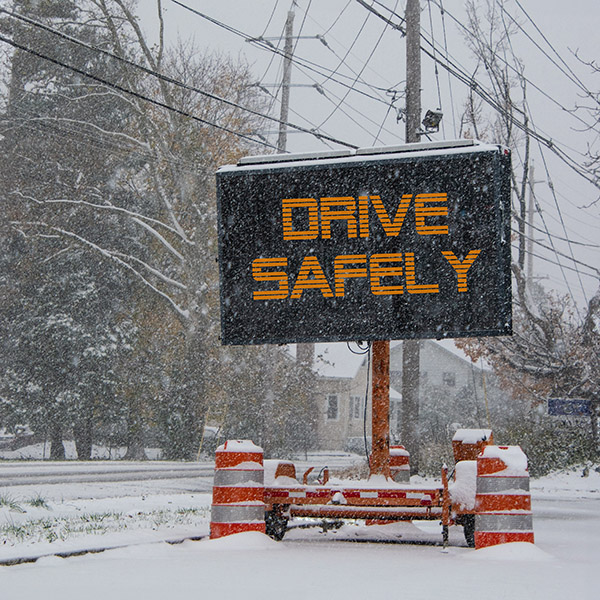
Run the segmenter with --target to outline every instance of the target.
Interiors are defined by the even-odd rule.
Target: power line
[[[255,139],[247,135],[198,117],[180,109],[171,106],[161,101],[151,98],[133,90],[131,90],[102,78],[43,54],[15,41],[0,35],[0,41],[31,54],[39,58],[43,59],[93,80],[124,93],[145,101],[203,124],[226,132],[251,142],[275,149],[277,148],[270,143]]]
[[[575,272],[578,272],[578,269],[574,267],[570,267],[569,265],[564,265],[560,263],[542,255],[538,254],[532,252],[531,255],[539,259],[554,265],[559,266],[563,270],[567,270]],[[591,266],[585,265],[594,270],[596,274],[584,273],[584,275],[598,279],[600,276],[600,271]],[[568,292],[570,297],[574,299],[573,293],[570,288],[566,283],[564,276],[562,281],[567,285]],[[518,246],[515,244],[511,244],[511,247],[516,250],[518,250]],[[559,279],[554,281],[560,281]],[[546,247],[550,249],[552,248]]]
[[[275,2],[270,16],[260,37],[264,37],[269,26],[274,16],[278,6],[279,2],[279,0],[275,0]]]
[[[600,181],[586,169],[582,169],[576,161],[565,152],[557,142],[518,120],[515,116],[500,105],[481,84],[459,66],[450,61],[444,62],[431,51],[421,46],[423,53],[436,62],[443,68],[469,88],[496,111],[503,116],[516,127],[541,143],[554,153],[563,162],[580,176],[596,187],[600,188]],[[386,22],[390,20],[374,10],[369,9]],[[421,34],[425,42],[433,48],[435,44]],[[456,17],[452,17],[462,28],[466,29]],[[364,5],[363,0],[356,0],[360,3]],[[446,14],[452,15],[446,10]],[[400,27],[394,27],[402,31]]]
[[[319,127],[323,126],[335,113],[345,101],[348,96],[356,84],[359,78],[362,74],[382,40],[385,33],[387,31],[388,25],[386,24],[377,41],[373,47],[362,68],[357,76],[351,89],[347,91],[336,107],[321,123]],[[367,22],[366,18],[364,23],[351,46],[357,41],[359,36]],[[396,7],[398,3],[398,0],[396,0]]]
[[[390,20],[373,8],[373,6],[368,4],[363,0],[356,0],[359,4],[385,22],[391,27],[399,31],[404,35],[406,35],[406,32],[404,28]],[[383,6],[388,10],[394,14],[397,14],[389,9]],[[382,3],[377,2],[378,5]]]
[[[453,96],[452,85],[452,79],[449,71],[447,71],[448,83],[449,88],[450,98],[452,113],[454,136],[457,137],[456,119],[455,112],[455,105]],[[449,55],[447,37],[446,25],[445,16],[445,12],[443,7],[442,0],[440,0],[440,9],[442,24],[443,31],[444,45],[446,60],[448,60]]]
[[[524,238],[545,249],[550,250],[557,255],[559,255],[573,262],[575,266],[571,269],[579,273],[577,265],[580,265],[596,273],[596,277],[600,277],[600,269],[557,250],[556,250],[554,246],[549,246],[537,239],[529,237],[525,233]],[[512,228],[513,233],[520,233],[517,229]],[[555,265],[564,266],[559,262],[554,262]]]
[[[214,94],[182,82],[108,51],[92,45],[29,18],[0,8],[1,12],[34,26],[75,44],[97,53],[107,56],[139,70],[158,79],[204,96],[265,119],[270,120],[279,124],[284,124],[281,120]],[[291,123],[284,123],[290,127],[317,137],[321,136],[329,141],[352,148],[357,147],[327,135],[313,131]],[[57,62],[55,63],[75,71],[75,68]],[[46,56],[41,57],[52,60]],[[82,70],[81,74],[86,74]]]
[[[350,55],[359,60],[361,59],[350,49],[345,48],[330,32],[339,20],[343,13],[352,2],[352,0],[348,0],[348,1],[344,8],[336,18],[331,26],[328,27],[323,33],[316,36],[338,60],[340,60],[343,65],[347,67],[350,72],[356,77],[357,73],[348,63],[346,59]],[[367,82],[360,78],[359,81],[374,90],[385,93],[387,94],[390,90],[396,88],[398,84],[384,88]],[[346,53],[342,58],[332,47],[328,40],[331,39],[339,45]],[[367,68],[382,79],[386,79],[382,75],[375,70],[370,64]],[[321,24],[313,18],[309,17],[312,22],[321,28]]]
[[[558,65],[535,41],[521,25],[506,9],[501,3],[498,3],[500,7],[507,15],[526,36],[568,79],[574,83],[590,98],[598,103],[598,100],[595,96],[585,85],[566,62],[544,34],[539,27],[523,7],[519,0],[514,0],[521,10],[537,31],[566,68],[568,72]]]
[[[562,241],[568,242],[572,244],[588,248],[596,249],[600,249],[600,244],[596,244],[592,242],[588,242],[590,243],[576,241],[571,239],[554,234],[552,234],[555,239]],[[531,228],[542,233],[546,234],[545,230],[531,223],[527,223]],[[512,215],[517,221],[522,221],[520,215],[513,210]],[[541,210],[541,207],[538,206],[538,209]]]
[[[548,182],[560,220],[563,230],[565,236],[568,236],[566,229],[566,227],[554,187],[554,186],[550,178],[549,168],[544,154],[540,151],[541,156]],[[579,277],[579,281],[584,297],[587,302],[587,297],[580,275]],[[571,255],[573,261],[577,263],[574,258],[573,249],[570,241],[567,241]],[[538,206],[537,199],[534,194],[534,199],[537,207]]]
[[[256,45],[260,48],[285,57],[285,53],[266,40],[255,38],[222,22],[183,3],[178,0],[170,0],[175,4],[210,22],[243,39]],[[331,73],[331,70],[310,60],[295,56],[291,60],[295,64],[311,71],[322,77],[327,76],[326,70]],[[387,102],[360,89],[354,88],[354,92],[386,105],[387,107]],[[350,85],[332,77],[332,80],[344,87],[350,88]],[[349,76],[346,76],[342,74],[337,74],[341,77],[348,79],[353,79]]]
[[[568,235],[560,207],[554,190],[545,156],[538,140],[538,144],[542,160],[545,168],[548,184],[552,192],[556,208],[563,230],[565,236],[568,241]],[[508,25],[502,15],[502,22],[510,49],[514,57],[515,53],[510,36]],[[577,271],[578,279],[583,293],[584,298],[587,303],[587,297],[579,271]],[[524,105],[528,112],[533,124],[532,112],[529,106],[528,100],[524,96]],[[574,257],[573,249],[569,240],[568,245],[571,255],[571,259],[574,261],[576,270],[577,270],[577,262]],[[537,199],[531,187],[531,192],[537,209],[541,217],[541,213]],[[553,241],[548,231],[548,236],[553,249],[556,252]],[[565,276],[565,282],[570,292],[570,287]],[[503,14],[508,14],[505,10]],[[556,254],[557,258],[558,261],[558,254]],[[546,226],[544,221],[544,228]]]

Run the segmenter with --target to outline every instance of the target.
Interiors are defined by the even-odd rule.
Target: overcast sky
[[[293,72],[289,121],[305,127],[314,127],[338,139],[360,146],[403,144],[405,124],[396,120],[397,108],[402,108],[405,73],[404,54],[405,42],[401,34],[370,13],[356,0],[297,0],[295,8],[294,32],[309,37],[297,40],[295,55],[333,71],[329,76],[294,66]],[[510,37],[516,54],[522,61],[529,82],[528,96],[534,127],[544,136],[552,139],[580,164],[588,145],[600,152],[599,136],[578,130],[583,126],[555,103],[571,109],[577,104],[591,104],[582,97],[583,92],[552,63],[550,58],[564,69],[563,59],[589,90],[600,90],[600,77],[578,62],[573,54],[576,49],[585,60],[598,60],[598,33],[600,29],[600,6],[596,0],[578,0],[568,3],[551,0],[519,0],[528,16],[520,8],[516,0],[505,1],[505,20],[515,17],[529,36],[545,51],[546,55],[522,32]],[[535,165],[535,193],[544,216],[536,215],[535,226],[550,229],[556,249],[595,268],[600,268],[600,236],[600,204],[588,207],[598,196],[598,190],[583,180],[546,149],[542,155],[537,143],[531,144]],[[281,78],[281,58],[167,0],[163,0],[167,39],[194,39],[199,48],[243,56],[251,65],[257,81],[275,95]],[[292,0],[181,0],[185,4],[252,37],[261,36],[278,45]],[[456,20],[465,24],[463,1],[442,1],[446,12],[442,20],[438,0],[421,0],[423,33],[437,41],[438,51],[448,55],[470,74],[475,66]],[[444,113],[443,128],[433,139],[455,139],[468,88],[440,68],[437,78],[432,60],[423,57],[422,110],[441,108]],[[568,269],[574,262],[536,245],[534,253],[563,264],[564,268],[534,257],[534,271],[547,288],[572,294],[580,305],[598,290],[598,275],[588,276],[591,270],[580,265],[580,274]],[[289,133],[288,151],[327,150],[327,146],[309,134]],[[154,0],[140,0],[140,14],[145,28],[152,36],[158,30]],[[388,17],[388,7],[403,16],[406,0],[381,0],[372,5]],[[592,246],[570,245],[558,238],[566,235],[570,240]],[[548,237],[538,231],[534,237],[549,246]],[[279,102],[273,101],[273,115],[279,116]],[[553,101],[534,89],[539,86]],[[363,94],[348,90],[347,86],[362,90]],[[486,85],[484,74],[475,77]],[[269,141],[276,143],[275,130]],[[326,46],[315,35],[323,36]],[[313,86],[320,85],[324,95]],[[358,74],[361,82],[354,84]]]

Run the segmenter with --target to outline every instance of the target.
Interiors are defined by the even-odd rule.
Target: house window
[[[329,395],[327,398],[327,420],[338,420],[338,399],[337,395]]]
[[[362,412],[362,398],[359,396],[350,396],[350,414],[351,418],[356,419],[360,419]]]
[[[449,387],[455,387],[456,383],[456,377],[454,372],[444,372],[442,378],[444,386],[445,385]]]

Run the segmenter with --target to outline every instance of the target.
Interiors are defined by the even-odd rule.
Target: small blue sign
[[[575,398],[577,399],[549,398],[548,401],[548,414],[551,416],[590,416],[591,412],[590,401],[585,399]]]

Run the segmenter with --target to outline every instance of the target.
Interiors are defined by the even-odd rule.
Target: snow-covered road
[[[163,479],[192,478],[212,478],[214,470],[214,463],[193,463],[158,461],[147,462],[121,461],[103,461],[83,462],[67,461],[55,462],[34,461],[30,462],[18,462],[0,463],[0,488],[29,485],[38,486],[49,484],[53,485],[59,484],[110,482],[125,482]]]

